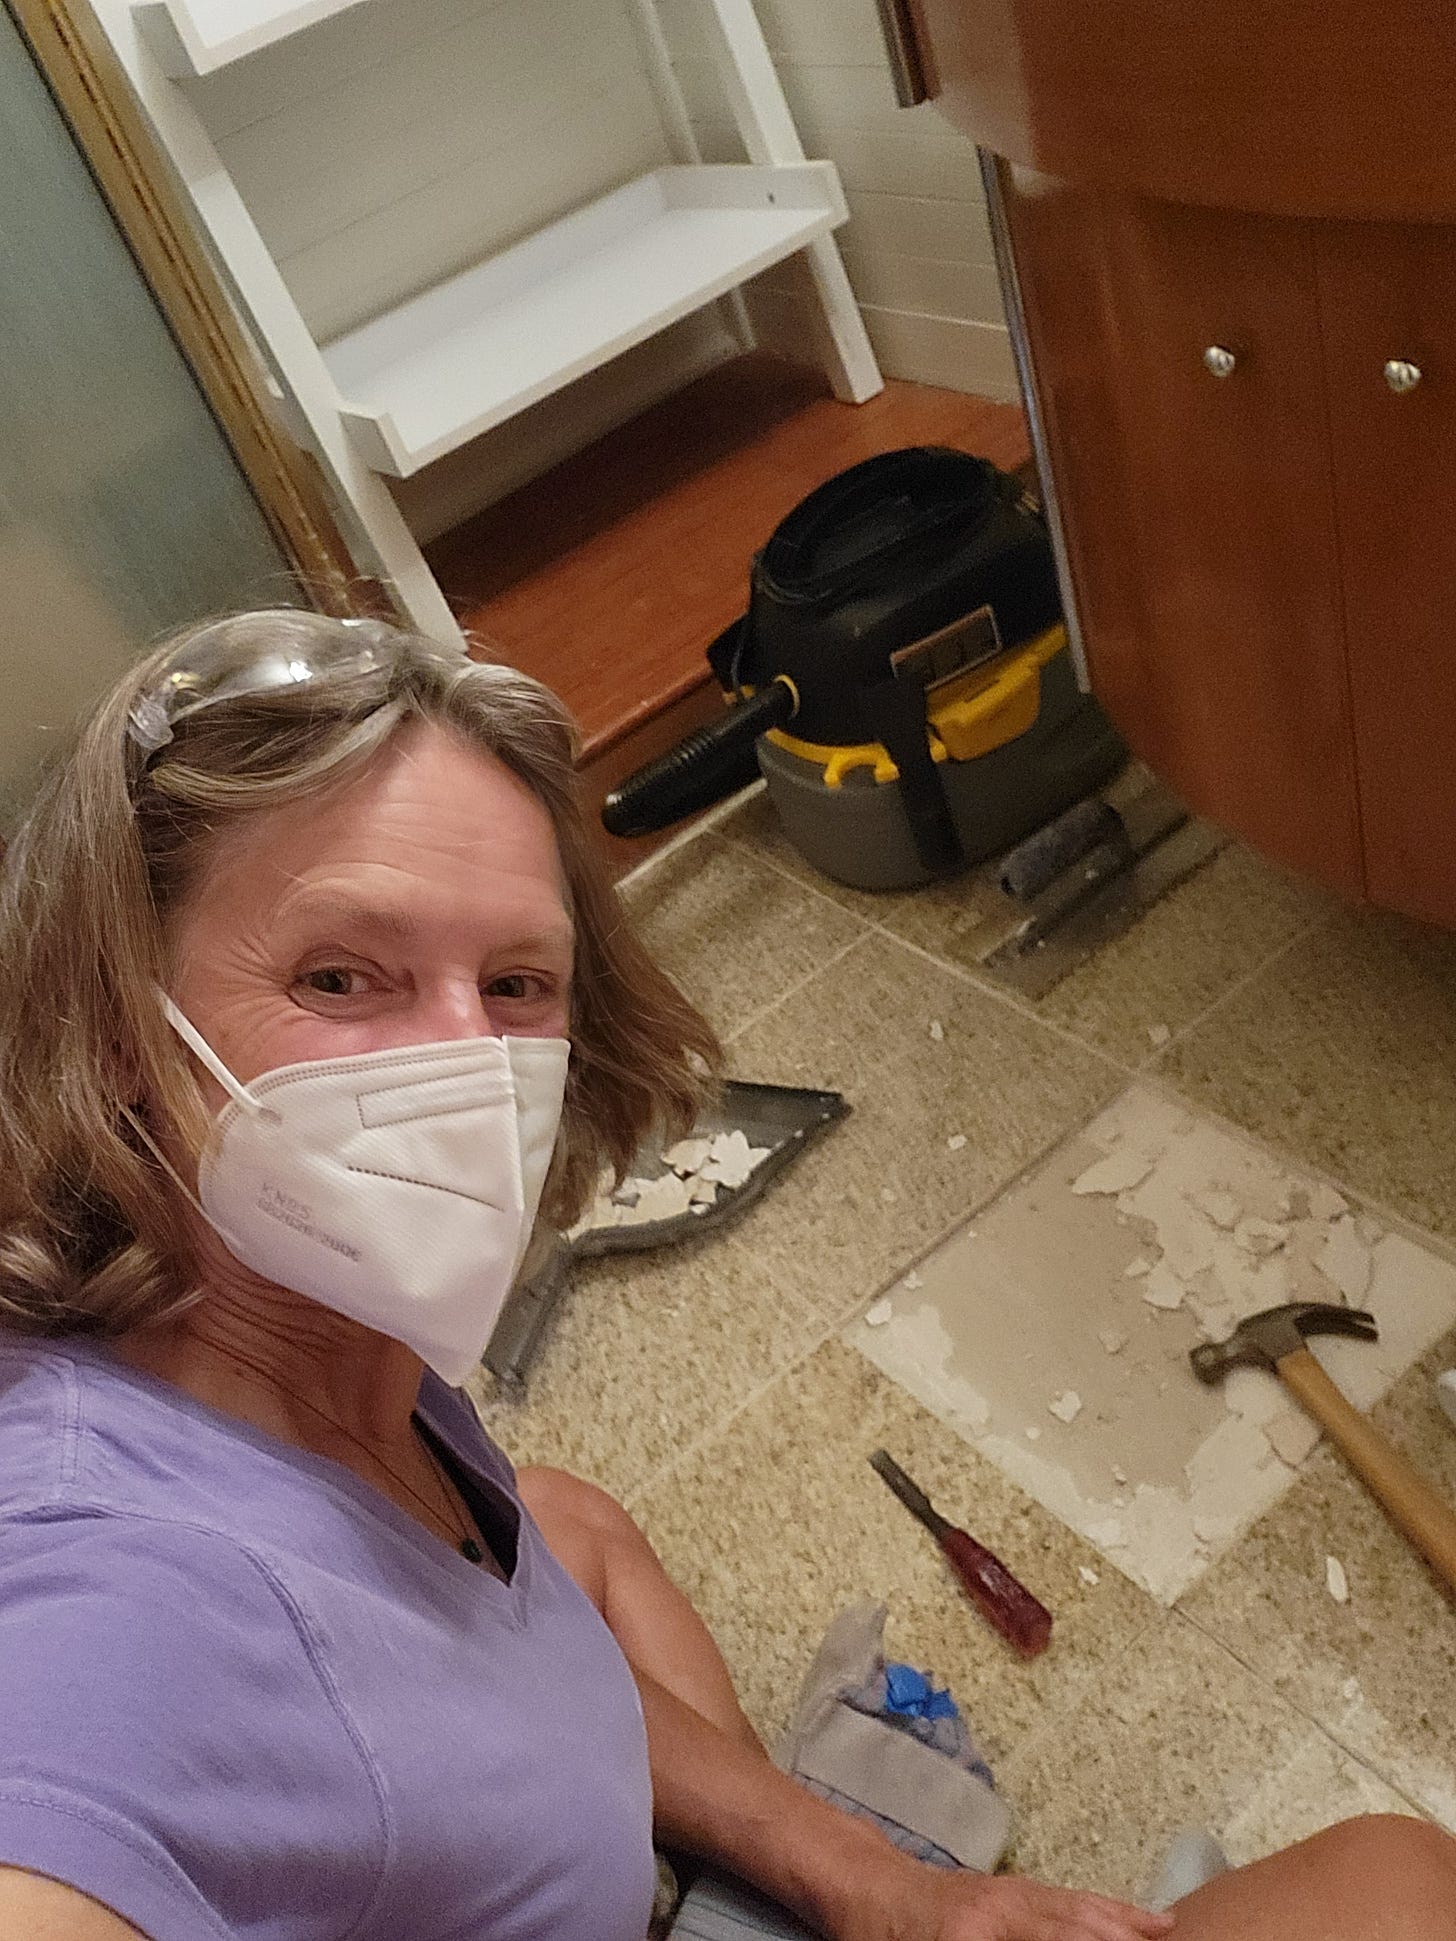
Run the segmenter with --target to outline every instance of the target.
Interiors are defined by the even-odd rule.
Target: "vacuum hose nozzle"
[[[727,797],[758,777],[755,744],[763,734],[792,720],[798,709],[798,694],[789,678],[779,675],[763,689],[730,705],[723,718],[691,734],[671,750],[625,779],[606,799],[602,811],[602,824],[613,837],[636,837],[656,832]]]

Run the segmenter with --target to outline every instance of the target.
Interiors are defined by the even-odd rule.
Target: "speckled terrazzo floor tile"
[[[1016,1863],[1022,1871],[1059,1884],[1130,1896],[1141,1895],[1173,1836],[1185,1826],[1204,1826],[1222,1841],[1235,1864],[1242,1864],[1345,1818],[1368,1812],[1412,1812],[1411,1805],[1193,1626],[1172,1613],[1144,1632],[1099,1683],[1014,1753],[997,1777],[1016,1814]]]
[[[602,1257],[578,1265],[519,1400],[504,1393],[483,1373],[478,1390],[488,1428],[515,1462],[557,1464],[622,1496],[643,1483],[807,1348],[821,1327],[805,1305],[776,1286],[741,1239],[741,1230],[650,1253]]]
[[[1329,898],[1266,864],[1241,847],[1229,847],[1168,894],[1129,931],[1113,941],[1051,991],[1039,1006],[1039,1013],[1129,1064],[1148,1060],[1164,1030],[1178,1033],[1209,1010],[1229,989],[1331,910]]]
[[[1435,1232],[1456,1238],[1456,938],[1395,919],[1342,913],[1269,965],[1170,1051],[1164,1070],[1175,1085],[1286,1150],[1300,1155]]]
[[[744,1220],[743,1239],[779,1284],[799,1292],[830,1318],[844,1314],[1018,1173],[1032,1158],[1085,1118],[1118,1087],[1117,1069],[885,936],[868,936],[734,1041],[730,1070],[739,1078],[843,1090],[852,1104],[851,1116],[802,1160]]]
[[[735,1676],[746,1710],[772,1742],[790,1714],[802,1679],[826,1626],[843,1606],[866,1596],[888,1604],[887,1649],[946,1680],[984,1749],[996,1760],[1131,1647],[1156,1614],[1152,1601],[841,1340],[826,1343],[632,1504],[671,1572],[712,1627]],[[867,1465],[875,1447],[886,1446],[944,1512],[994,1549],[1054,1611],[1056,1623],[1049,1651],[1028,1666],[992,1632],[963,1596],[935,1546]]]
[[[1190,1620],[1218,1639],[1351,1752],[1386,1777],[1441,1822],[1456,1832],[1456,1606],[1334,1452],[1324,1448],[1290,1492],[1185,1597],[1179,1607]],[[1438,1408],[1431,1385],[1436,1371],[1456,1364],[1455,1331],[1410,1371],[1373,1413],[1398,1446],[1448,1500],[1456,1499],[1456,1433]],[[1326,1587],[1325,1558],[1333,1555],[1343,1564],[1349,1584],[1349,1602],[1336,1604]]]
[[[854,917],[712,833],[705,833],[652,863],[622,890],[625,900],[651,953],[725,1037],[826,962],[864,930]]]

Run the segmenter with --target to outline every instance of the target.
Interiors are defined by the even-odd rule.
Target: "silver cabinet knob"
[[[1422,372],[1416,364],[1400,359],[1393,359],[1386,362],[1383,368],[1384,378],[1391,391],[1398,394],[1405,394],[1415,389],[1422,379]]]
[[[1220,345],[1211,345],[1204,351],[1202,360],[1207,370],[1217,378],[1226,378],[1236,369],[1237,359],[1232,351]]]

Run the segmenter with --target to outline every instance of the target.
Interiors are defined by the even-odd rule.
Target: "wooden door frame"
[[[302,594],[322,611],[345,615],[369,612],[397,615],[397,605],[379,581],[362,574],[340,529],[317,462],[285,432],[266,370],[241,326],[120,61],[86,0],[0,0],[13,17],[276,539],[294,570]]]

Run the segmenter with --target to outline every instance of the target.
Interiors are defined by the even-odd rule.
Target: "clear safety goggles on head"
[[[339,620],[339,632],[332,641],[288,642],[286,615],[280,615],[280,642],[239,663],[235,633],[240,621],[224,620],[203,630],[128,709],[127,736],[149,757],[172,740],[176,723],[219,703],[316,684],[326,684],[394,668],[399,655],[399,636],[389,624],[368,618]]]

